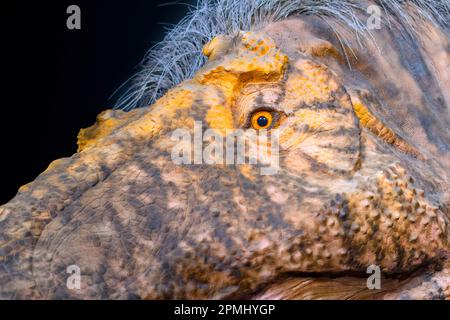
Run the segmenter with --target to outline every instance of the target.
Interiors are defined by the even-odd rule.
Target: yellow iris
[[[261,130],[266,129],[272,126],[273,118],[272,114],[270,112],[266,111],[258,111],[253,114],[251,118],[251,123],[252,127],[256,130]]]

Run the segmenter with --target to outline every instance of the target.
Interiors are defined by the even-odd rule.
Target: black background
[[[154,43],[163,39],[166,29],[184,17],[189,9],[186,4],[195,4],[195,0],[185,0],[182,4],[159,0],[82,0],[29,1],[15,1],[7,6],[2,3],[2,38],[3,66],[1,74],[3,79],[0,120],[0,204],[7,202],[16,194],[19,187],[33,180],[55,159],[71,156],[76,150],[76,139],[79,129],[93,124],[98,113],[113,106],[114,100],[108,99],[116,89],[138,70],[138,66],[146,52]],[[73,4],[81,7],[81,30],[67,30],[67,7]]]

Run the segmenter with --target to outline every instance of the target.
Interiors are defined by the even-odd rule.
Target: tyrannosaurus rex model
[[[36,299],[93,298],[125,299],[138,297],[149,299],[272,298],[277,299],[332,298],[442,299],[450,297],[449,228],[450,72],[450,1],[408,1],[218,0],[204,1],[149,54],[146,65],[117,109],[102,113],[94,126],[79,133],[79,152],[69,158],[57,160],[33,182],[21,188],[14,200],[0,207],[0,298]],[[180,152],[180,143],[172,133],[182,129],[198,139],[198,128],[215,132],[200,143],[204,146],[236,132],[278,133],[277,172],[262,174],[262,161],[229,164],[225,161],[204,161],[197,155],[185,164],[174,161],[174,147]],[[374,289],[366,286],[368,267],[381,269],[380,287]],[[79,288],[67,286],[70,265],[80,269]],[[276,144],[274,139],[258,140],[258,147]]]

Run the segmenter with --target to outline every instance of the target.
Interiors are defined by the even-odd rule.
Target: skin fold
[[[274,299],[443,299],[450,297],[449,232],[449,164],[450,42],[446,34],[430,23],[422,23],[416,35],[405,35],[400,24],[372,31],[374,39],[361,46],[357,37],[342,26],[338,31],[350,41],[344,48],[330,25],[318,17],[303,16],[272,23],[260,30],[217,37],[203,48],[209,61],[194,77],[173,88],[153,105],[128,112],[108,110],[99,116],[95,125],[80,132],[78,153],[69,158],[57,160],[33,182],[23,187],[12,201],[0,207],[0,298],[43,299],[218,299],[235,298]],[[278,114],[277,127],[280,133],[280,171],[274,175],[261,175],[259,165],[177,165],[171,160],[172,132],[180,127],[193,131],[195,120],[225,136],[225,129],[247,129],[252,113],[262,109]],[[378,265],[382,272],[381,290],[368,290],[366,269],[371,265]],[[68,290],[66,267],[77,264],[81,270],[81,290]]]

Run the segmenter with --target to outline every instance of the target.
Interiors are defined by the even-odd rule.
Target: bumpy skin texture
[[[352,62],[352,70],[345,62],[345,54],[332,30],[321,19],[302,17],[272,24],[257,32],[243,32],[234,36],[219,36],[204,48],[210,61],[191,79],[174,88],[152,106],[128,112],[108,111],[100,115],[96,124],[79,135],[79,152],[70,158],[56,161],[32,183],[22,188],[15,199],[0,208],[0,297],[5,298],[108,298],[112,299],[217,298],[379,298],[434,299],[450,297],[449,235],[449,131],[449,39],[431,24],[426,26],[430,38],[419,46],[414,38],[401,39],[395,28],[374,33],[381,52],[371,43],[361,50],[354,37],[353,50],[358,59]],[[280,112],[280,170],[277,175],[262,176],[257,165],[176,165],[171,159],[171,133],[178,128],[193,129],[195,120],[224,134],[223,129],[245,129],[252,111],[264,107]],[[379,265],[383,273],[382,290],[367,290],[365,269],[372,264]],[[81,268],[81,290],[68,290],[66,267],[75,264]]]

